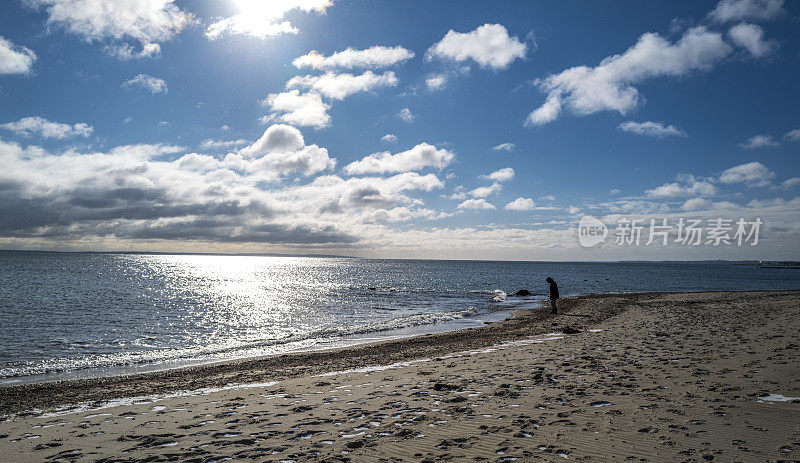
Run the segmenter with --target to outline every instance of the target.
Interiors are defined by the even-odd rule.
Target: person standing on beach
[[[546,278],[546,280],[549,284],[550,288],[550,292],[551,314],[557,314],[557,302],[556,302],[559,297],[558,287],[555,281],[550,277]]]

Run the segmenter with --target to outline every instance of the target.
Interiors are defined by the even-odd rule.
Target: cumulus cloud
[[[273,112],[271,116],[286,123],[299,126],[309,126],[317,128],[323,128],[329,125],[331,119],[327,112],[330,106],[323,102],[319,94],[312,92],[301,93],[296,89],[285,92],[274,94],[270,94],[262,103],[270,108]]]
[[[800,141],[800,129],[794,129],[784,134],[784,139],[789,141],[796,142]]]
[[[414,57],[414,53],[400,46],[391,47],[381,46],[375,46],[362,50],[348,48],[343,51],[337,52],[329,56],[325,56],[313,50],[308,53],[293,60],[292,64],[298,68],[308,67],[320,70],[363,68],[361,69],[378,69],[400,64]]]
[[[501,24],[485,24],[470,32],[461,33],[450,30],[441,41],[437,42],[428,49],[426,56],[429,60],[436,58],[459,62],[463,62],[471,59],[484,68],[491,68],[495,70],[506,69],[514,60],[525,58],[526,46],[516,37],[509,36],[507,29]]]
[[[168,93],[168,88],[166,82],[162,79],[144,74],[138,74],[137,76],[128,80],[123,83],[123,87],[129,87],[138,86],[146,89],[154,94],[163,93]]]
[[[495,146],[491,148],[492,150],[497,151],[513,151],[516,147],[515,143],[506,142]]]
[[[456,200],[464,200],[468,198],[465,191],[463,185],[459,185],[454,188],[454,192],[450,195],[441,195],[441,197],[445,199]]]
[[[632,133],[639,135],[661,138],[669,136],[674,136],[685,137],[686,133],[673,125],[666,125],[660,122],[655,122],[649,121],[641,122],[627,121],[620,124],[619,128],[625,132]]]
[[[494,183],[490,186],[476,188],[470,191],[469,194],[474,197],[479,198],[485,198],[491,195],[499,193],[502,189],[502,185],[498,183]]]
[[[725,184],[744,183],[750,186],[767,186],[775,176],[775,173],[771,171],[765,166],[759,162],[751,162],[729,168],[722,172],[719,178],[720,182]]]
[[[712,20],[720,23],[750,19],[753,20],[770,20],[782,15],[786,12],[783,7],[784,0],[721,0],[708,15]]]
[[[193,15],[174,4],[173,0],[127,0],[122,2],[115,0],[23,0],[29,5],[38,9],[44,9],[48,16],[48,24],[60,27],[89,41],[111,41],[116,42],[106,48],[109,53],[124,58],[156,56],[161,52],[159,42],[167,41],[184,29],[195,20]],[[127,41],[134,40],[138,42],[142,50],[136,51]]]
[[[286,89],[297,88],[309,88],[328,98],[339,100],[358,92],[367,92],[380,87],[389,87],[399,84],[394,72],[388,71],[382,74],[376,74],[371,71],[367,71],[360,75],[345,73],[338,74],[329,72],[318,76],[309,75],[292,77],[286,84]]]
[[[507,210],[526,211],[535,210],[535,204],[533,200],[529,198],[519,197],[518,198],[510,202],[503,207]]]
[[[513,179],[515,173],[514,169],[510,167],[506,167],[493,172],[487,175],[482,175],[478,178],[492,180],[496,182],[504,182]]]
[[[776,45],[774,41],[765,40],[763,29],[759,26],[753,24],[743,23],[731,27],[728,34],[733,43],[745,49],[755,58],[763,57],[773,51]]]
[[[25,47],[16,45],[0,35],[0,75],[5,74],[29,74],[32,70],[33,65],[37,58],[36,54],[31,50]]]
[[[215,40],[227,35],[241,34],[261,39],[282,34],[297,34],[299,30],[287,20],[283,19],[285,14],[293,10],[297,10],[308,13],[313,11],[322,14],[333,4],[332,0],[292,0],[274,1],[252,0],[240,0],[235,3],[239,8],[239,12],[232,16],[220,19],[210,24],[207,28],[205,34],[209,40]]]
[[[784,189],[790,189],[800,185],[800,177],[793,177],[782,182],[781,184],[781,188]]]
[[[392,134],[387,134],[382,137],[381,136],[381,141],[387,143],[395,143],[398,141],[398,137],[396,135]]]
[[[409,195],[441,188],[444,184],[436,175],[407,172],[387,177],[357,177],[346,179],[333,175],[320,175],[307,182],[277,183],[293,172],[310,175],[334,168],[334,161],[321,146],[307,145],[297,129],[284,125],[274,125],[266,130],[261,138],[246,148],[222,157],[185,152],[185,148],[168,145],[136,145],[120,146],[104,152],[80,152],[74,149],[54,154],[35,146],[26,147],[0,140],[0,212],[7,220],[0,221],[0,239],[75,240],[86,242],[86,237],[102,237],[110,242],[152,240],[179,243],[193,240],[218,245],[222,243],[262,243],[304,246],[341,246],[387,234],[379,224],[413,219],[435,220],[449,215],[426,208],[422,201]]]
[[[314,145],[306,146],[301,132],[296,128],[282,124],[277,124],[269,127],[256,142],[240,150],[239,154],[249,158],[257,158],[252,167],[262,172],[272,171],[279,175],[283,175],[292,172],[299,172],[305,175],[309,175],[335,168],[335,159],[330,158],[326,149]]]
[[[748,150],[762,148],[771,147],[775,147],[780,146],[780,143],[774,139],[769,135],[757,135],[750,138],[744,142],[740,144],[740,148],[741,147]]]
[[[397,117],[398,117],[405,122],[409,123],[413,123],[415,116],[411,111],[409,108],[402,108],[398,114],[397,113]]]
[[[698,179],[691,175],[682,175],[678,177],[678,182],[667,183],[653,189],[645,191],[646,196],[659,199],[671,199],[689,196],[709,196],[717,194],[717,188],[710,181]]]
[[[425,80],[425,84],[429,91],[436,91],[444,89],[447,83],[447,76],[443,74],[430,74]]]
[[[614,111],[625,114],[637,107],[640,102],[639,91],[632,85],[648,79],[663,76],[683,76],[695,71],[708,70],[718,61],[730,54],[732,50],[719,33],[709,31],[702,27],[696,27],[686,31],[678,41],[671,43],[654,32],[643,34],[636,44],[623,53],[606,58],[596,67],[580,66],[571,68],[536,82],[539,89],[548,94],[544,104],[530,113],[526,121],[527,126],[541,125],[556,120],[565,106],[578,115],[586,115],[601,111]]]
[[[36,116],[34,117],[26,117],[14,122],[11,122],[0,125],[4,129],[12,131],[18,135],[29,136],[37,135],[44,138],[52,138],[61,139],[78,136],[85,138],[91,136],[94,130],[93,127],[85,123],[68,124],[53,122],[41,117]]]
[[[496,209],[495,206],[488,202],[484,199],[469,199],[464,201],[457,206],[458,209],[484,210],[492,210]]]
[[[410,149],[393,155],[388,152],[382,152],[371,154],[358,161],[353,162],[344,167],[346,174],[355,175],[371,173],[407,172],[431,167],[441,169],[450,164],[455,156],[451,151],[444,149],[439,149],[427,143],[421,143]]]

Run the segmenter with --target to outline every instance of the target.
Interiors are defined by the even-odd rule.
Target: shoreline
[[[203,461],[233,459],[313,461],[560,461],[564,458],[579,461],[774,461],[792,459],[800,449],[800,354],[795,337],[800,319],[800,289],[794,291],[651,293],[582,296],[565,301],[563,314],[551,318],[548,311],[529,310],[484,327],[315,353],[286,355],[169,372],[165,375],[141,375],[96,381],[51,383],[28,388],[28,402],[17,396],[17,407],[58,402],[85,406],[42,414],[18,414],[0,423],[0,453],[14,461]],[[197,386],[216,381],[232,386],[203,389]],[[161,393],[153,398],[133,390]],[[7,408],[7,389],[0,390]]]
[[[510,317],[500,321],[486,322],[480,326],[358,343],[337,347],[296,351],[288,353],[214,361],[207,363],[125,374],[25,383],[0,387],[0,421],[15,416],[34,415],[73,406],[102,403],[122,398],[155,396],[173,393],[277,381],[304,376],[413,360],[426,356],[437,356],[471,349],[488,347],[507,341],[559,331],[565,328],[586,330],[590,327],[622,313],[639,299],[675,294],[731,293],[735,294],[792,293],[800,290],[772,291],[705,291],[617,293],[588,294],[559,299],[559,315],[553,317],[549,312],[549,302],[545,300],[537,308],[512,310]],[[588,313],[570,314],[575,307],[591,301],[599,302],[610,299],[615,300],[613,304],[591,308]],[[379,356],[372,349],[383,351]]]
[[[617,309],[596,311],[585,317],[561,317],[556,324],[544,301],[537,308],[510,310],[511,316],[503,320],[485,323],[480,326],[359,343],[347,346],[226,360],[138,373],[27,383],[0,387],[0,420],[16,415],[23,416],[79,404],[103,402],[123,397],[138,397],[164,394],[180,390],[195,390],[224,387],[233,384],[259,383],[327,372],[413,360],[423,356],[436,356],[473,348],[483,348],[505,341],[561,330],[563,326],[591,326],[621,312]],[[591,294],[559,299],[559,315],[568,315],[578,301],[616,297],[628,298],[656,293],[632,293],[628,294]],[[380,355],[373,350],[382,350]]]
[[[92,380],[109,377],[131,376],[186,368],[206,366],[229,362],[303,353],[308,353],[339,349],[345,349],[364,344],[377,343],[460,330],[479,328],[487,324],[502,321],[510,317],[520,309],[509,306],[495,311],[439,322],[338,336],[333,338],[310,338],[271,345],[276,351],[264,353],[265,348],[253,348],[243,347],[236,350],[243,353],[233,356],[218,356],[213,354],[148,362],[131,365],[115,365],[99,367],[90,367],[74,370],[41,373],[25,376],[0,378],[0,388],[78,380]],[[541,304],[541,301],[531,301],[530,306]]]

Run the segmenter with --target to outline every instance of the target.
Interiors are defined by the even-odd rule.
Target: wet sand
[[[800,318],[800,291],[587,296],[566,301],[563,314],[553,318],[545,311],[523,311],[510,320],[479,328],[330,351],[287,355],[141,375],[0,389],[0,411],[13,417],[0,423],[0,453],[5,461],[220,461],[226,457],[256,461],[504,461],[541,459],[547,461],[772,461],[800,459],[800,362],[798,357]],[[196,390],[189,394],[96,409],[103,401],[123,397],[173,394],[177,390]],[[54,408],[87,401],[83,409],[53,414],[19,414],[25,410]],[[261,383],[249,387],[197,390],[244,383]]]

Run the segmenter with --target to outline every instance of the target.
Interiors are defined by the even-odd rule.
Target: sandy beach
[[[800,459],[800,366],[797,337],[800,315],[800,291],[778,292],[723,292],[587,296],[566,300],[562,314],[554,317],[543,311],[521,311],[507,321],[478,328],[322,352],[301,353],[132,376],[1,388],[0,452],[4,461],[222,461],[226,459],[260,461],[564,461],[790,461]]]

